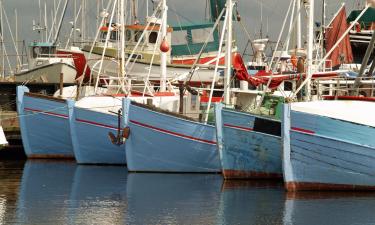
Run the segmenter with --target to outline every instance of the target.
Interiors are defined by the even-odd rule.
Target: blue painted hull
[[[279,125],[280,121],[275,121],[271,119],[260,117],[256,115],[240,112],[233,110],[222,108],[221,105],[217,105],[215,114],[216,118],[216,125],[219,148],[222,167],[224,177],[228,179],[265,178],[282,178],[281,141],[281,136],[270,134],[263,131],[257,131],[255,125],[257,119],[261,118],[264,120],[268,120],[277,125]]]
[[[124,147],[124,145],[116,145],[112,143],[108,135],[109,131],[117,135],[118,125],[118,116],[114,114],[113,115],[82,108],[75,107],[73,116],[71,122],[71,126],[72,140],[74,148],[74,151],[77,163],[84,164],[126,164],[126,157]]]
[[[284,167],[284,175],[287,189],[291,191],[302,190],[338,190],[375,189],[375,128],[350,122],[307,113],[292,111],[287,104],[284,108],[283,129],[284,143],[284,153],[283,157]]]
[[[129,118],[128,125],[130,128],[130,134],[129,138],[126,142],[126,153],[127,163],[129,171],[175,172],[220,172],[221,170],[219,155],[216,144],[215,128],[212,126],[179,118],[177,117],[154,111],[132,104],[129,105]]]
[[[74,102],[70,100],[65,100],[54,98],[45,98],[34,95],[28,95],[28,89],[22,85],[17,88],[17,108],[23,144],[26,155],[30,158],[72,158],[74,157],[69,124],[69,118],[72,113],[72,107]]]

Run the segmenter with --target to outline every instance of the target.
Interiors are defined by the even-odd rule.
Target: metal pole
[[[166,91],[166,80],[167,74],[166,76],[167,70],[167,53],[165,52],[161,52],[161,56],[160,61],[161,59],[160,66],[161,70],[160,87],[160,91],[162,92]],[[166,4],[166,0],[162,0],[162,21],[161,36],[162,36],[161,40],[162,42],[166,40],[167,36],[167,12],[168,8]]]
[[[312,72],[313,74],[312,67],[313,54],[314,36],[314,0],[310,0],[310,1],[307,6],[308,8],[308,24],[307,35],[308,39],[307,44],[307,74],[306,78],[307,80],[305,88],[306,94],[306,100],[311,100],[311,95],[310,97],[311,92],[310,81],[310,77],[312,77]]]
[[[231,74],[232,54],[232,21],[233,23],[232,17],[233,7],[232,0],[227,0],[227,8],[228,12],[227,25],[227,30],[226,51],[225,62],[224,91],[224,102],[227,106],[231,103],[230,98],[230,88]]]
[[[297,9],[297,13],[298,11],[297,18],[297,30],[296,34],[297,38],[297,49],[301,49],[301,0],[297,0],[297,7],[296,5]]]

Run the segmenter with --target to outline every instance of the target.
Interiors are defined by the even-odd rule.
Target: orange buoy
[[[169,51],[170,49],[169,45],[165,38],[164,38],[160,46],[160,51],[165,53]]]

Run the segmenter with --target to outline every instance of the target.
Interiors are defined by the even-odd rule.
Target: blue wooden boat
[[[314,102],[304,102],[288,104],[284,106],[283,120],[283,169],[285,184],[288,191],[311,190],[375,190],[375,121],[371,113],[375,111],[375,103],[362,101],[316,101]]]
[[[129,138],[126,142],[126,152],[127,164],[129,171],[168,172],[220,172],[221,170],[219,155],[216,144],[215,126],[201,123],[176,114],[171,113],[163,110],[132,102],[129,107],[129,114],[128,125],[130,129],[130,134]]]
[[[216,105],[215,112],[217,136],[223,175],[227,179],[265,178],[282,178],[281,144],[281,127],[280,120],[274,118],[243,112],[228,108],[224,108],[222,104]]]
[[[110,137],[113,136],[118,137],[119,132],[122,132],[125,124],[121,113],[119,114],[118,110],[122,108],[122,98],[118,98],[101,96],[95,96],[91,97],[86,97],[78,101],[74,108],[74,113],[70,122],[72,141],[74,148],[74,152],[77,163],[82,164],[126,164],[126,156],[122,139],[114,140]],[[114,135],[110,135],[111,132]]]
[[[23,145],[25,150],[26,155],[30,158],[74,158],[73,149],[70,133],[69,120],[73,112],[74,101],[39,94],[29,93],[29,89],[24,86],[17,86],[17,108]]]

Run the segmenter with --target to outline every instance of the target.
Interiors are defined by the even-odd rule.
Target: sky
[[[252,38],[259,36],[259,31],[262,23],[263,31],[263,35],[268,35],[271,40],[276,40],[288,7],[290,0],[238,0],[238,10],[244,23]],[[0,0],[1,1],[14,35],[16,25],[15,20],[15,10],[17,10],[18,17],[18,39],[27,42],[41,39],[40,34],[32,30],[34,19],[38,24],[39,18],[39,2],[41,3],[43,10],[42,14],[44,15],[44,5],[46,2],[47,8],[47,15],[48,27],[51,23],[52,19],[53,4],[57,5],[60,0]],[[205,19],[206,0],[168,0],[167,3],[170,9],[168,14],[170,22],[176,23],[177,20],[188,22],[199,22]],[[87,23],[91,25],[88,33],[93,37],[96,27],[96,18],[97,6],[106,5],[107,0],[86,0],[88,7],[86,19]],[[327,19],[328,21],[341,5],[345,1],[347,11],[358,7],[358,4],[364,4],[365,0],[351,0],[343,1],[335,0],[326,0],[327,4]],[[74,16],[73,9],[74,1],[79,4],[82,0],[70,0],[67,14],[63,24],[61,39],[66,39],[71,29],[69,22],[73,21]],[[315,0],[315,13],[316,21],[320,21],[322,0]],[[4,36],[7,46],[8,52],[12,52],[10,33],[4,27]],[[240,49],[243,48],[246,39],[244,33],[237,32],[236,36],[238,40]],[[140,17],[145,14],[146,1],[152,2],[150,0],[138,0],[139,4]],[[151,3],[149,3],[150,10],[152,10]],[[6,22],[3,22],[6,28]]]

